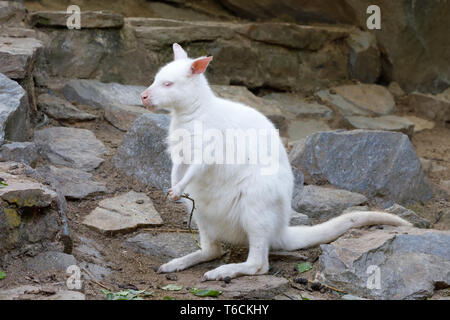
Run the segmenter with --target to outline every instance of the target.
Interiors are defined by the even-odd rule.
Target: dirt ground
[[[109,151],[103,164],[94,171],[95,179],[107,183],[108,193],[94,195],[80,201],[68,201],[68,210],[67,214],[74,243],[73,255],[80,261],[87,261],[77,249],[86,238],[92,240],[101,247],[100,252],[105,265],[113,271],[108,276],[100,281],[84,280],[83,289],[87,299],[104,299],[105,295],[99,290],[106,289],[116,292],[126,289],[135,289],[152,291],[154,295],[145,299],[162,299],[167,296],[178,299],[200,299],[189,293],[189,289],[198,283],[203,273],[224,263],[245,261],[247,249],[226,247],[228,252],[220,260],[199,265],[184,271],[171,276],[169,280],[165,274],[157,274],[155,270],[165,261],[157,257],[152,257],[137,253],[123,246],[125,239],[139,232],[158,232],[162,229],[177,229],[186,230],[185,209],[182,205],[170,202],[160,190],[144,185],[115,169],[111,162],[112,156],[121,143],[124,133],[115,128],[101,118],[94,121],[71,123],[52,121],[49,126],[70,126],[92,130],[105,145]],[[101,200],[130,190],[147,193],[164,221],[164,226],[146,231],[138,230],[133,233],[108,235],[90,229],[81,223],[84,217],[94,209]],[[429,179],[433,186],[434,198],[426,204],[417,204],[411,207],[419,214],[433,223],[433,228],[442,229],[449,227],[440,223],[440,219],[446,211],[449,215],[449,194],[438,187],[444,180],[450,180],[450,129],[438,125],[433,130],[425,130],[414,135],[412,141],[419,157],[429,159],[446,168],[446,170],[428,174]],[[25,268],[23,257],[19,256],[9,265],[4,268],[8,275],[0,284],[0,289],[10,288],[25,284],[29,285],[38,284],[44,287],[58,286],[63,287],[68,275],[61,272],[33,273]],[[316,288],[310,284],[294,283],[299,276],[295,266],[301,261],[289,257],[283,258],[270,257],[270,274],[280,275],[292,280],[292,289],[304,298],[327,299],[339,299],[342,293],[325,287]],[[301,277],[312,280],[319,267],[317,262],[320,254],[320,247],[300,251],[313,265],[313,269],[302,274]],[[165,291],[160,288],[170,283],[175,283],[184,287],[181,291],[173,292]],[[95,110],[100,117],[102,111]],[[285,299],[292,298],[287,293]],[[35,297],[30,295],[30,300]]]

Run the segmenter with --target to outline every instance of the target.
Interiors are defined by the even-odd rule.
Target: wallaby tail
[[[373,211],[355,211],[353,212],[347,213],[320,224],[312,226],[290,226],[284,229],[285,230],[281,237],[279,245],[283,250],[294,250],[314,246],[319,244],[328,243],[336,239],[351,228],[381,224],[397,226],[411,226],[411,224],[395,215],[383,212]]]

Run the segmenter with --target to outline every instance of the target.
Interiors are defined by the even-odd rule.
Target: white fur
[[[169,196],[172,200],[177,200],[184,191],[195,199],[197,209],[193,215],[199,229],[202,249],[164,264],[159,268],[159,272],[171,272],[183,270],[196,264],[218,258],[222,255],[221,241],[249,246],[249,257],[244,263],[227,264],[205,273],[202,280],[217,280],[245,275],[264,274],[269,270],[268,255],[270,248],[290,250],[294,250],[332,241],[341,235],[350,228],[374,224],[409,225],[409,223],[393,215],[381,212],[354,212],[340,216],[320,225],[289,227],[293,186],[293,176],[286,152],[278,136],[280,148],[279,171],[273,175],[260,175],[259,165],[227,165],[211,164],[175,165],[172,169],[172,186]],[[272,123],[261,113],[245,105],[216,97],[210,88],[203,74],[192,74],[191,67],[194,60],[188,58],[181,52],[182,48],[175,44],[174,49],[176,60],[163,67],[156,76],[154,82],[146,91],[152,101],[144,103],[171,110],[171,121],[169,133],[169,140],[175,130],[182,128],[192,133],[194,120],[202,122],[205,126],[222,130],[229,128],[261,128],[269,130],[274,128]],[[174,83],[169,88],[162,85],[167,81]]]

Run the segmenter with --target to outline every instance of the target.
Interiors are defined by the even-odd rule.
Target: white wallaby
[[[398,226],[411,224],[396,216],[385,212],[363,211],[347,213],[321,224],[313,226],[289,226],[293,185],[293,175],[286,151],[277,132],[271,146],[279,147],[269,156],[277,158],[278,164],[277,170],[271,174],[261,174],[262,164],[227,164],[198,162],[190,163],[180,163],[179,159],[175,159],[173,150],[178,147],[174,142],[180,130],[189,134],[195,140],[195,123],[201,123],[205,128],[214,129],[222,133],[231,128],[243,130],[253,129],[271,131],[275,130],[274,126],[263,114],[245,105],[220,98],[214,95],[203,73],[213,57],[202,57],[191,60],[179,44],[173,44],[174,60],[162,68],[155,77],[153,84],[141,94],[142,103],[151,109],[162,108],[171,110],[171,119],[168,141],[173,163],[171,178],[172,187],[169,192],[169,199],[177,201],[183,193],[188,193],[195,201],[197,210],[193,214],[199,230],[201,249],[185,256],[174,259],[159,268],[159,272],[173,272],[182,270],[197,264],[215,259],[222,256],[221,241],[250,246],[247,260],[242,263],[227,264],[205,273],[202,280],[220,280],[245,275],[265,274],[269,268],[268,257],[270,249],[295,250],[333,241],[350,228],[378,224],[385,224]]]

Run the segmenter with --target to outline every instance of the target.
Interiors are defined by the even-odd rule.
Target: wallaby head
[[[150,109],[159,109],[163,108],[177,112],[187,112],[191,109],[195,109],[198,104],[212,94],[204,75],[204,73],[213,56],[207,57],[202,57],[195,59],[191,59],[179,44],[175,43],[173,44],[174,60],[160,69],[156,75],[154,81],[141,95],[142,104]]]

